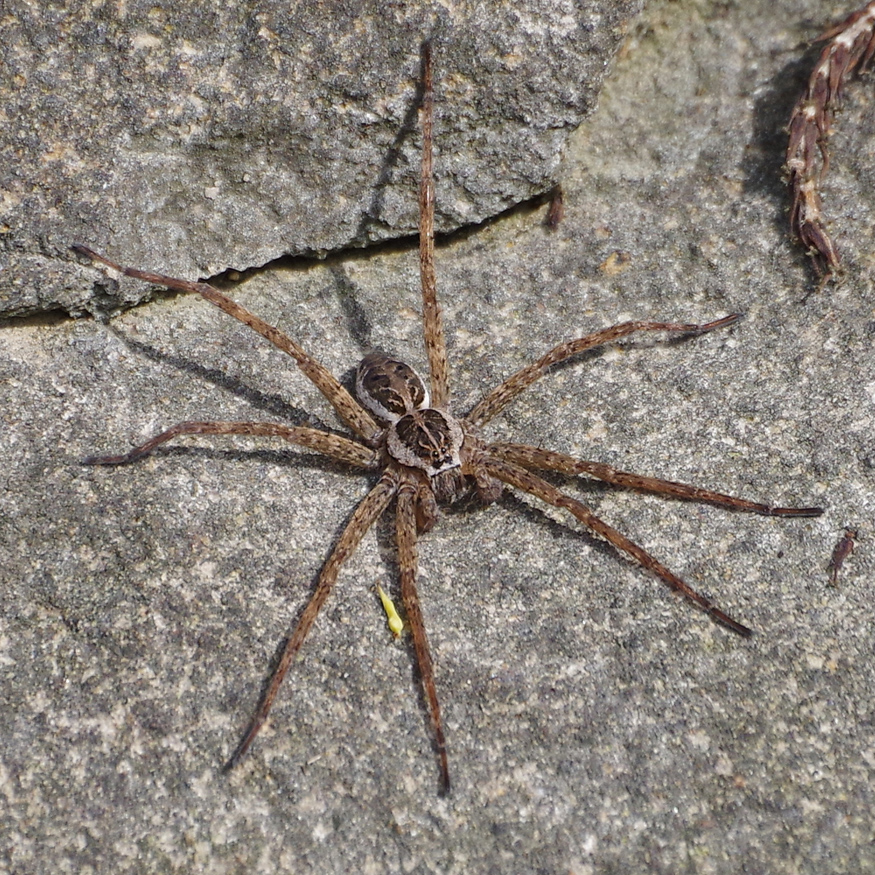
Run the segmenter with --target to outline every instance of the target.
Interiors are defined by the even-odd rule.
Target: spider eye
[[[430,401],[429,393],[418,374],[406,363],[379,353],[371,353],[362,360],[358,367],[356,379],[356,392],[361,403],[371,412],[387,422],[395,422],[407,413],[428,408]]]

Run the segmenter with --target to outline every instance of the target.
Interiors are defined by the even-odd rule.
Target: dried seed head
[[[790,216],[791,230],[812,257],[815,268],[825,282],[839,270],[840,262],[839,255],[826,229],[817,187],[827,172],[829,164],[827,142],[846,81],[856,69],[864,70],[875,52],[875,2],[870,2],[866,7],[855,12],[839,24],[823,33],[818,39],[828,41],[811,75],[807,87],[794,108],[789,125],[789,138],[785,167],[793,201]]]

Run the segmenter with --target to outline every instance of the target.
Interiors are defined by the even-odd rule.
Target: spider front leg
[[[525,389],[545,374],[550,367],[587,350],[610,343],[633,333],[644,331],[667,331],[677,334],[695,336],[734,324],[741,318],[741,314],[733,314],[705,324],[694,324],[644,321],[632,321],[618,324],[578,339],[560,344],[549,351],[534,363],[520,370],[485,396],[465,417],[466,421],[477,427],[482,426],[500,412],[505,406]]]
[[[556,452],[541,449],[536,447],[502,442],[489,444],[487,451],[489,455],[524,467],[555,471],[569,475],[587,475],[607,483],[687,500],[713,504],[722,507],[751,512],[767,516],[812,517],[821,515],[824,508],[816,507],[788,508],[770,506],[691,485],[644,476],[622,471],[605,464],[581,460]]]
[[[167,441],[182,435],[237,435],[279,437],[298,445],[314,450],[335,460],[361,468],[372,469],[378,465],[378,454],[371,448],[342,436],[306,427],[289,427],[274,423],[262,422],[210,422],[188,421],[178,424],[163,432],[125,454],[89,457],[83,460],[82,464],[107,466],[126,464],[140,459]]]
[[[642,548],[595,515],[581,502],[566,495],[546,481],[518,465],[484,454],[480,463],[488,474],[510,485],[529,493],[553,506],[566,509],[589,529],[634,559],[646,569],[658,576],[672,589],[680,593],[704,610],[718,623],[745,637],[752,635],[752,630],[732,618],[704,596],[696,591]]]
[[[422,113],[422,148],[419,199],[419,236],[421,289],[423,304],[423,319],[424,337],[429,363],[432,405],[443,409],[449,401],[449,385],[447,353],[440,306],[437,299],[436,286],[434,231],[435,189],[433,173],[433,124],[434,102],[431,41],[426,41],[422,47],[422,70],[423,90]]]
[[[314,592],[285,644],[280,658],[272,674],[247,731],[237,748],[225,767],[226,771],[236,766],[248,749],[265,722],[281,685],[291,664],[306,638],[335,583],[341,566],[357,547],[366,533],[387,508],[398,487],[397,476],[387,473],[378,482],[356,509],[322,569]]]
[[[407,621],[411,631],[418,669],[429,709],[441,769],[441,795],[449,794],[450,784],[446,746],[438,697],[434,680],[433,664],[416,586],[416,579],[418,563],[417,544],[417,485],[405,481],[399,488],[396,515],[396,532],[401,585],[401,593]]]
[[[286,335],[207,283],[190,281],[131,267],[125,267],[80,244],[76,244],[71,248],[78,253],[125,275],[174,290],[195,293],[199,295],[268,340],[275,346],[294,358],[302,372],[313,382],[335,409],[343,421],[357,434],[365,440],[374,441],[379,431],[377,425],[368,413],[324,366],[310,355],[298,344]]]

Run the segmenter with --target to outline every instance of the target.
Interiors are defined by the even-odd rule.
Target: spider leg
[[[487,451],[489,455],[524,467],[555,471],[569,475],[587,475],[602,481],[620,486],[693,501],[708,503],[727,508],[742,510],[768,516],[813,517],[821,515],[824,509],[817,507],[787,508],[770,506],[691,485],[644,476],[622,471],[605,464],[581,460],[556,452],[541,449],[536,447],[503,442],[489,444]]]
[[[374,450],[348,438],[308,427],[290,427],[268,422],[209,422],[187,421],[178,424],[152,438],[143,444],[122,455],[88,457],[81,463],[91,465],[121,465],[140,459],[151,452],[160,445],[180,435],[238,435],[280,437],[290,442],[316,451],[344,463],[363,468],[372,469],[378,466],[378,455]]]
[[[417,560],[416,486],[405,482],[399,487],[396,516],[396,528],[402,599],[413,642],[420,677],[427,700],[440,762],[441,778],[441,794],[446,795],[450,789],[450,783],[446,745],[428,641],[416,586]]]
[[[642,548],[600,519],[582,503],[566,495],[543,479],[519,466],[484,454],[481,463],[489,474],[510,485],[529,493],[553,506],[566,509],[588,528],[631,557],[662,580],[672,589],[682,594],[701,608],[720,624],[745,637],[752,635],[752,630],[733,619],[714,605],[711,601],[696,591]]]
[[[435,189],[433,175],[433,110],[434,104],[431,42],[425,42],[422,49],[423,89],[422,116],[422,154],[419,198],[420,270],[423,304],[424,337],[429,361],[432,406],[444,409],[449,401],[448,365],[445,340],[440,307],[436,294],[436,276],[434,260],[434,227]]]
[[[633,321],[621,323],[580,338],[557,345],[534,363],[520,370],[494,389],[479,402],[465,418],[472,425],[481,426],[498,414],[505,406],[525,389],[545,374],[550,367],[584,351],[613,342],[632,333],[643,331],[667,331],[677,334],[695,336],[734,324],[741,318],[741,314],[733,314],[705,324],[692,324],[644,321]]]
[[[153,272],[122,266],[80,244],[71,247],[80,254],[129,276],[174,290],[197,293],[207,300],[264,337],[295,360],[302,371],[316,386],[333,406],[343,421],[363,439],[370,441],[375,437],[379,429],[368,413],[324,366],[311,356],[299,345],[285,334],[258,317],[208,283],[188,281]]]
[[[365,534],[386,509],[398,488],[397,477],[393,474],[384,474],[367,496],[360,502],[322,569],[314,591],[291,634],[287,639],[280,657],[245,735],[225,767],[226,772],[236,766],[248,749],[263,725],[289,668],[304,641],[335,583],[341,566],[357,547]]]

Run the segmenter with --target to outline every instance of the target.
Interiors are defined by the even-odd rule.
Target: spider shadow
[[[529,498],[506,489],[497,503],[519,515],[551,536],[554,541],[582,541],[584,545],[603,556],[623,556],[615,548],[605,541],[599,538],[571,517],[561,520],[555,518],[533,498]],[[565,491],[572,482],[575,486],[575,493],[584,493],[584,497],[604,496],[613,491],[609,485],[579,478],[568,478],[546,472],[539,472],[539,476]],[[589,501],[583,501],[589,506]]]
[[[300,470],[316,470],[349,473],[354,476],[363,473],[358,469],[313,451],[289,449],[259,449],[229,448],[225,449],[203,446],[168,445],[156,448],[147,455],[151,458],[191,458],[222,462],[260,463],[279,467],[293,471]],[[364,472],[371,477],[373,472]]]
[[[415,91],[408,105],[401,123],[397,128],[394,138],[385,153],[373,189],[372,197],[367,209],[363,211],[353,239],[364,241],[370,240],[369,229],[376,227],[385,227],[385,222],[380,218],[385,202],[386,190],[391,183],[394,172],[399,166],[403,152],[403,144],[407,138],[416,134],[419,129],[418,121],[420,108],[423,102],[425,90],[424,83],[424,53],[420,51],[420,63],[415,80]],[[418,164],[414,163],[411,168],[418,171]],[[436,41],[433,36],[430,40],[434,46]]]
[[[170,365],[181,372],[212,384],[225,391],[245,401],[255,409],[269,414],[282,420],[283,424],[300,425],[311,425],[326,430],[330,430],[315,417],[306,411],[291,404],[277,394],[261,392],[239,379],[219,369],[204,366],[176,354],[163,351],[145,342],[133,339],[114,325],[110,324],[106,327],[133,352],[161,365]]]
[[[348,331],[359,347],[363,356],[377,348],[372,339],[373,322],[366,310],[358,301],[358,286],[348,275],[346,267],[350,262],[369,262],[377,255],[410,255],[419,251],[419,239],[417,233],[371,245],[364,249],[345,250],[328,257],[323,262],[334,279],[339,303],[345,314]],[[529,217],[542,209],[549,200],[549,194],[541,194],[511,206],[504,210],[479,222],[470,224],[445,233],[435,233],[435,251],[439,253],[480,234],[483,230],[512,216]],[[289,263],[282,258],[265,267],[286,267]],[[387,354],[396,355],[396,351],[384,350]]]

